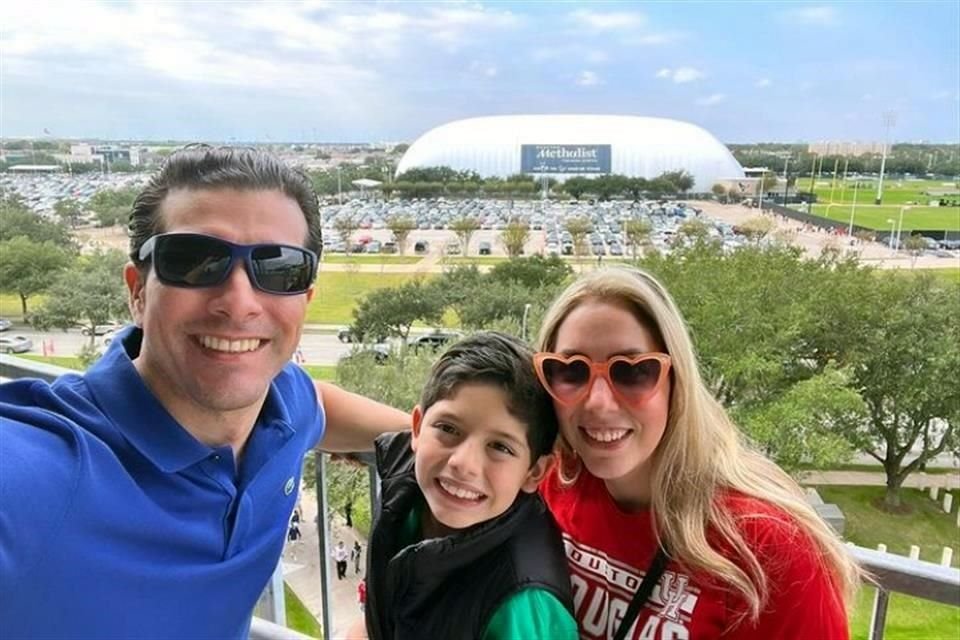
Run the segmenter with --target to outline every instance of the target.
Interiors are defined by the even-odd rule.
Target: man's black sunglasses
[[[315,253],[303,247],[272,243],[266,244],[240,245],[212,236],[190,233],[169,233],[152,236],[139,249],[138,257],[141,262],[152,260],[154,270],[159,280],[165,284],[178,287],[197,288],[217,286],[226,280],[237,260],[242,258],[251,284],[261,291],[281,295],[295,295],[307,292],[315,279],[318,259]]]

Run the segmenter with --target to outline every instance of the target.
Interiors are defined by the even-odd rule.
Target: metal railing
[[[849,544],[851,554],[874,579],[867,587],[877,587],[868,638],[874,640],[883,640],[890,594],[897,593],[930,601],[960,607],[960,570]],[[22,377],[34,377],[50,381],[71,370],[0,354],[0,378],[14,379]],[[327,630],[331,629],[329,557],[329,517],[318,518],[322,598],[322,628]],[[250,634],[250,640],[302,640],[308,637],[288,628],[254,616]],[[328,514],[325,475],[325,456],[318,454],[316,466],[318,514]],[[371,475],[371,503],[375,508],[379,505],[378,494],[379,486],[373,468],[372,455],[360,454],[353,457],[368,465]],[[279,598],[283,598],[281,585]]]

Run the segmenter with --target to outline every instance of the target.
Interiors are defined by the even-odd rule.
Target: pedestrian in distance
[[[355,574],[359,575],[361,571],[361,564],[362,548],[359,542],[355,540],[354,545],[351,551],[351,558],[354,562]]]
[[[399,638],[442,638],[446,640],[500,640],[510,638],[576,639],[570,587],[559,533],[536,490],[550,462],[557,422],[549,398],[536,379],[530,348],[514,337],[483,331],[451,346],[434,364],[412,416],[412,431],[381,436],[376,443],[376,461],[382,489],[381,509],[368,542],[366,630],[372,640]]]
[[[360,580],[358,584],[357,590],[359,607],[361,614],[364,613],[367,598],[366,579],[365,577]]]
[[[544,317],[535,361],[538,375],[552,397],[560,425],[559,456],[540,489],[563,534],[569,570],[577,591],[576,614],[582,639],[628,638],[767,639],[848,638],[846,607],[851,602],[861,574],[840,540],[808,504],[802,491],[788,475],[747,444],[701,378],[691,339],[676,304],[658,280],[639,270],[615,267],[586,273],[559,295]]]
[[[331,554],[335,562],[338,580],[343,580],[346,576],[349,553],[345,547],[342,540],[337,542],[336,546]]]
[[[86,373],[65,375],[51,384],[22,378],[0,387],[0,638],[248,638],[253,607],[278,563],[297,496],[304,454],[313,447],[342,452],[368,450],[378,432],[407,428],[408,415],[324,383],[316,383],[290,360],[300,339],[308,302],[312,299],[322,232],[317,198],[307,175],[258,150],[194,145],[174,152],[138,195],[129,216],[130,260],[123,270],[133,324],[118,334],[102,357]]]

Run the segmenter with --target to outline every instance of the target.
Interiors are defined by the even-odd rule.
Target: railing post
[[[272,622],[282,627],[286,626],[284,585],[282,559],[278,562],[269,581],[257,602],[254,611],[254,615]]]
[[[868,634],[868,640],[883,640],[887,610],[889,599],[889,592],[877,587],[873,605],[870,627]]]
[[[315,450],[316,487],[317,503],[317,527],[320,567],[321,595],[322,608],[321,616],[324,638],[330,638],[332,633],[330,592],[331,588],[329,569],[329,536],[330,532],[327,506],[328,502],[327,489],[325,474],[326,456],[322,451]]]

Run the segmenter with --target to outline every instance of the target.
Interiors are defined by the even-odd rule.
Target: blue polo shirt
[[[0,638],[247,638],[251,612],[279,559],[300,479],[303,456],[323,434],[324,418],[312,381],[299,367],[287,366],[273,381],[239,466],[229,446],[214,448],[197,441],[169,415],[143,383],[130,359],[139,352],[140,330],[127,329],[87,374],[63,376],[52,384],[24,379],[0,386]]]

